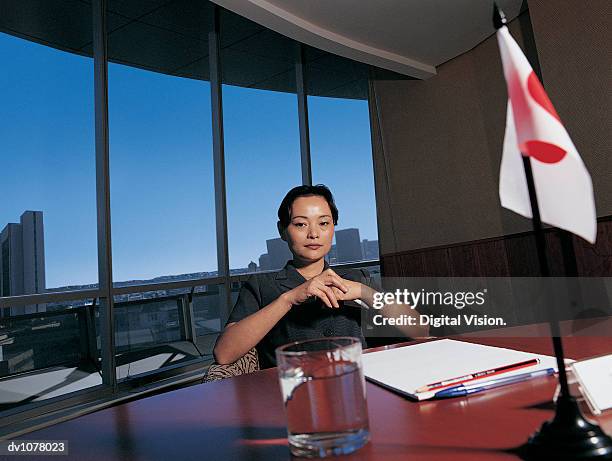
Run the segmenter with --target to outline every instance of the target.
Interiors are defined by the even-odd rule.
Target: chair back
[[[253,348],[243,356],[231,364],[223,365],[214,363],[209,368],[206,376],[203,382],[209,382],[228,378],[245,374],[260,370],[257,350]]]

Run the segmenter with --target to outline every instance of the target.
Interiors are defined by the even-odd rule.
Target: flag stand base
[[[556,412],[554,418],[544,423],[539,431],[532,435],[526,444],[518,450],[520,457],[526,460],[540,460],[544,459],[569,460],[612,459],[612,438],[605,434],[599,426],[590,422],[584,418],[575,399],[570,396],[559,395],[556,404]]]

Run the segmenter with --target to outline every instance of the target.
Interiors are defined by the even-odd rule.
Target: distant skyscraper
[[[293,258],[292,254],[288,247],[287,243],[280,238],[266,240],[267,247],[269,260],[269,265],[268,269],[280,269],[284,267],[287,261]]]
[[[0,233],[0,296],[11,296],[41,293],[45,292],[45,267],[43,213],[39,211],[25,211],[21,216],[19,224],[9,222]],[[39,312],[43,312],[47,309],[45,304],[39,304],[27,306],[12,307],[1,312],[2,316]]]
[[[338,263],[337,262],[337,257],[336,246],[337,245],[333,244],[330,250],[327,254],[325,258],[330,265]]]
[[[370,240],[364,239],[362,242],[362,247],[363,255],[365,260],[375,260],[379,259],[379,249],[378,240]]]
[[[269,255],[266,253],[259,256],[259,270],[261,271],[270,270]]]
[[[255,262],[251,261],[248,265],[248,270],[249,272],[253,272],[257,271],[257,264]]]
[[[337,258],[337,262],[339,263],[355,261],[359,261],[363,259],[361,243],[359,233],[359,229],[355,228],[348,228],[350,229],[337,230],[335,233]]]

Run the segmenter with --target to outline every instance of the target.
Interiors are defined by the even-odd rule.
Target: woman
[[[276,366],[274,351],[276,347],[294,341],[318,338],[325,336],[352,336],[360,338],[365,347],[365,342],[361,328],[361,314],[358,299],[371,307],[374,294],[367,271],[355,269],[343,270],[340,275],[330,268],[324,258],[331,249],[335,226],[338,221],[338,212],[330,190],[325,185],[299,186],[289,191],[279,207],[277,227],[281,238],[286,241],[294,258],[279,272],[252,275],[244,284],[230,316],[224,332],[217,341],[214,350],[215,360],[221,364],[232,363],[252,348],[257,347],[261,368]]]

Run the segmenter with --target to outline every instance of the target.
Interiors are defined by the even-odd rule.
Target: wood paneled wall
[[[384,277],[473,277],[538,276],[540,273],[533,231],[504,236],[441,246],[381,255],[381,271]],[[612,216],[598,219],[598,231],[596,245],[591,245],[578,237],[571,236],[570,244],[574,249],[576,264],[575,273],[571,274],[572,268],[563,260],[562,237],[557,229],[545,229],[545,235],[551,273],[555,276],[566,276],[568,268],[570,275],[589,277],[612,277]]]

